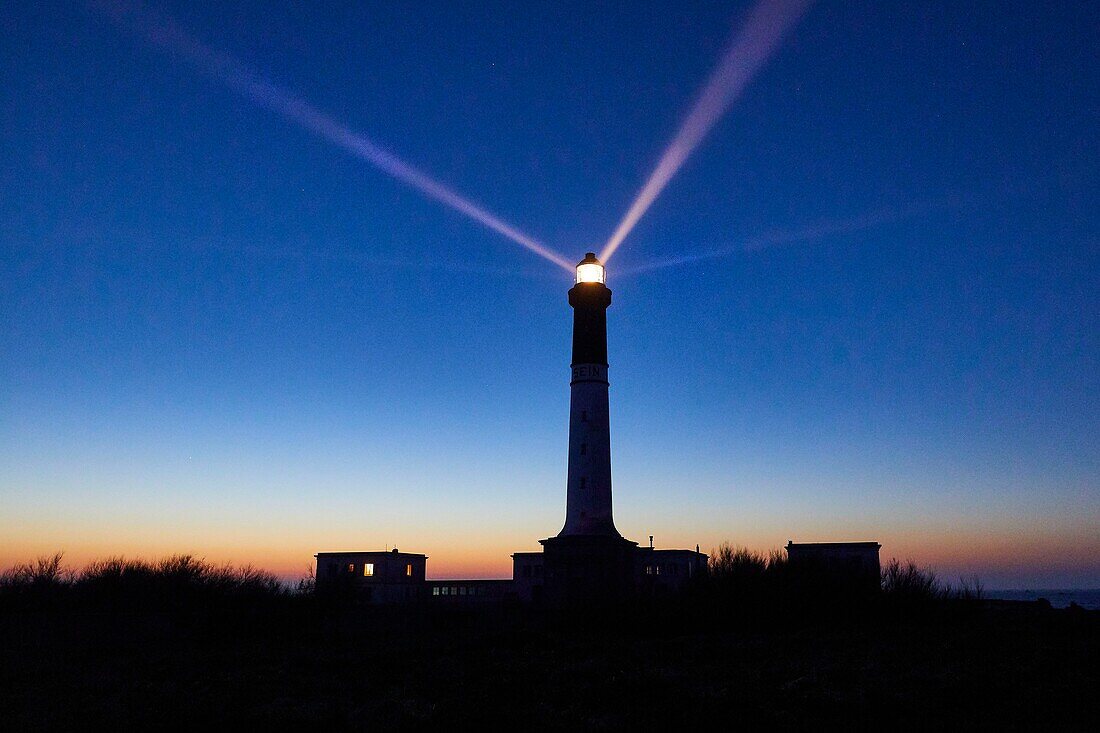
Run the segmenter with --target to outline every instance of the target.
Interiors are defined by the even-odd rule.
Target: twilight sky
[[[147,35],[122,3],[6,3],[0,10],[0,568],[61,549],[74,566],[101,555],[185,552],[301,575],[317,551],[395,547],[429,554],[429,576],[509,576],[510,554],[558,532],[564,519],[569,343],[568,274],[235,89]],[[883,557],[915,558],[948,576],[977,574],[990,587],[1100,587],[1100,47],[1097,3],[822,2],[810,9],[628,235],[607,269],[615,300],[608,314],[616,525],[634,541],[708,549],[725,540],[763,550],[794,540],[880,540]],[[242,64],[574,261],[602,247],[643,185],[751,3],[376,3],[154,3],[148,15]]]

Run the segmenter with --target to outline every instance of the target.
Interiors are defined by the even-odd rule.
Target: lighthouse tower
[[[566,522],[559,536],[620,536],[613,523],[610,448],[606,310],[611,302],[611,291],[606,286],[604,268],[592,252],[578,264],[576,283],[569,291],[569,303],[574,312],[571,368],[569,436]]]
[[[615,600],[625,596],[631,590],[635,543],[624,539],[615,528],[612,515],[612,499],[606,311],[611,302],[611,291],[607,287],[604,267],[593,253],[588,253],[576,268],[576,282],[567,295],[574,312],[571,369],[566,519],[563,530],[555,537],[542,540],[546,572],[545,585],[548,599],[559,604],[573,604]]]

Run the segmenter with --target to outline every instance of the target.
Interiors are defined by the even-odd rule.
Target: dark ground
[[[1025,605],[974,603],[914,610],[876,609],[826,620],[727,617],[674,611],[640,613],[608,625],[587,620],[587,630],[517,610],[471,614],[333,610],[307,598],[279,598],[263,609],[121,612],[99,608],[0,608],[0,720],[5,730],[94,728],[305,727],[392,729],[465,729],[477,724],[499,729],[642,730],[758,726],[786,728],[979,728],[1096,730],[1100,705],[1100,613]]]

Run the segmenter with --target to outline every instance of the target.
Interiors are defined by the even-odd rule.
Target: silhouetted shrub
[[[139,560],[128,560],[121,557],[113,557],[103,560],[99,560],[89,563],[80,574],[78,581],[78,587],[84,594],[101,597],[118,597],[150,592],[154,584],[155,571],[150,563]]]
[[[789,561],[785,549],[774,548],[768,552],[767,565],[767,570],[774,573],[781,572],[787,568]]]
[[[692,594],[692,602],[700,610],[714,614],[723,619],[732,615],[747,618],[778,618],[778,614],[787,613],[792,595],[796,590],[795,579],[783,550],[775,548],[766,554],[724,542],[712,552],[709,558],[707,575],[699,580]]]
[[[0,597],[29,599],[64,598],[77,604],[106,605],[112,608],[184,610],[275,598],[289,595],[289,589],[272,574],[248,565],[236,568],[230,565],[218,566],[189,555],[178,555],[151,562],[143,560],[114,557],[92,561],[81,572],[66,571],[62,565],[62,554],[58,554],[29,563],[17,565],[0,575]]]
[[[298,581],[294,591],[298,596],[310,596],[316,592],[316,580],[314,568],[311,564],[307,569],[305,575]]]
[[[711,577],[715,580],[721,582],[729,581],[733,582],[759,578],[768,569],[769,561],[767,556],[740,546],[734,546],[727,542],[721,545],[711,553],[708,562],[708,569]]]
[[[52,556],[38,558],[33,562],[16,565],[0,574],[0,597],[14,597],[44,599],[57,596],[65,592],[73,584],[73,574],[64,570],[62,563],[63,553],[57,553]]]
[[[918,567],[911,559],[903,563],[894,557],[883,568],[881,574],[882,591],[888,599],[900,601],[931,601],[944,599],[948,596],[947,589],[939,582],[933,569]]]
[[[4,583],[13,586],[45,586],[60,585],[64,583],[66,579],[61,563],[63,553],[58,553],[49,557],[41,557],[30,563],[16,565],[3,575]]]
[[[973,576],[969,578],[960,577],[958,587],[951,589],[950,594],[952,598],[963,601],[982,601],[985,597],[984,586],[978,577]]]

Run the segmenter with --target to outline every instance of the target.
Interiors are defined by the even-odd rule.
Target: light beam
[[[533,253],[572,273],[575,266],[564,257],[484,208],[455,192],[399,158],[384,148],[320,111],[301,98],[269,81],[250,68],[228,55],[212,49],[165,20],[151,18],[148,13],[123,3],[98,5],[117,20],[123,22],[153,46],[185,61],[259,105],[277,113],[301,127],[320,136],[434,200],[475,221]]]
[[[938,203],[916,203],[897,209],[891,208],[874,211],[848,219],[827,219],[790,230],[779,230],[749,239],[737,245],[708,250],[645,263],[617,270],[616,275],[620,277],[639,274],[655,270],[761,250],[773,246],[818,241],[834,235],[849,234],[899,222],[917,216],[929,213],[937,209],[955,205],[952,200]]]
[[[760,0],[732,39],[720,61],[652,173],[599,255],[605,265],[670,180],[722,115],[740,95],[754,76],[775,51],[784,34],[795,25],[808,9],[814,0]]]

